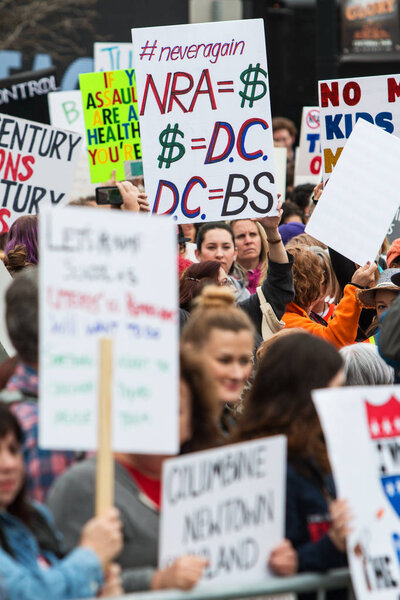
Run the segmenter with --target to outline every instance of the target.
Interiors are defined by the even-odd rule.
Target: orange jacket
[[[303,328],[309,332],[330,342],[337,348],[339,348],[354,343],[356,338],[359,318],[361,311],[361,307],[357,300],[355,295],[356,287],[348,283],[344,289],[344,293],[343,297],[336,307],[334,315],[328,322],[327,327],[317,323],[312,320],[305,311],[293,302],[287,305],[287,309],[282,318],[285,323],[287,328],[292,328],[296,327]]]

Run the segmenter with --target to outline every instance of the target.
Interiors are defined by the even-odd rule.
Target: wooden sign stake
[[[95,508],[96,516],[102,516],[114,503],[114,463],[112,449],[112,366],[112,357],[113,345],[111,339],[100,339],[99,393],[98,420],[98,449],[96,467],[96,491]]]

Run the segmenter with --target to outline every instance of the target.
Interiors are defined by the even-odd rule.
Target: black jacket
[[[288,253],[289,263],[282,264],[273,262],[269,259],[267,275],[262,285],[262,290],[266,299],[271,305],[279,321],[286,311],[286,305],[293,301],[295,293],[294,288],[292,267],[293,263],[293,259],[292,255]],[[254,323],[258,334],[261,334],[262,312],[261,312],[259,299],[257,293],[256,293],[237,305],[246,312]]]

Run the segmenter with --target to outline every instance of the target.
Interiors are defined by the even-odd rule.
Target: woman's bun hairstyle
[[[226,309],[235,306],[235,295],[228,289],[214,285],[207,285],[203,290],[199,297],[196,299],[195,304],[196,308],[207,309]]]
[[[5,255],[3,260],[4,264],[8,270],[12,275],[17,273],[22,270],[26,267],[32,264],[28,261],[28,257],[26,247],[23,245],[17,245]]]

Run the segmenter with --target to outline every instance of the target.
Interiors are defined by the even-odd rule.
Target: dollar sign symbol
[[[160,144],[162,145],[162,153],[157,157],[159,161],[158,165],[160,169],[165,162],[166,168],[170,168],[171,163],[181,159],[185,153],[185,149],[184,145],[176,141],[177,134],[183,138],[184,138],[184,134],[179,130],[177,122],[172,129],[170,123],[161,133],[159,137]],[[174,150],[177,149],[177,154],[174,155]],[[166,157],[167,150],[168,153]]]
[[[245,105],[246,101],[249,101],[249,108],[253,107],[254,102],[264,97],[267,92],[267,87],[264,81],[258,79],[260,74],[267,78],[267,74],[260,66],[258,62],[254,68],[251,63],[248,68],[241,73],[240,79],[244,85],[244,90],[239,92],[239,94],[242,98],[241,105],[242,109]],[[257,86],[261,86],[262,90],[257,96],[256,94],[257,90]],[[248,93],[248,88],[250,88],[250,93]],[[252,77],[253,73],[255,77]]]

